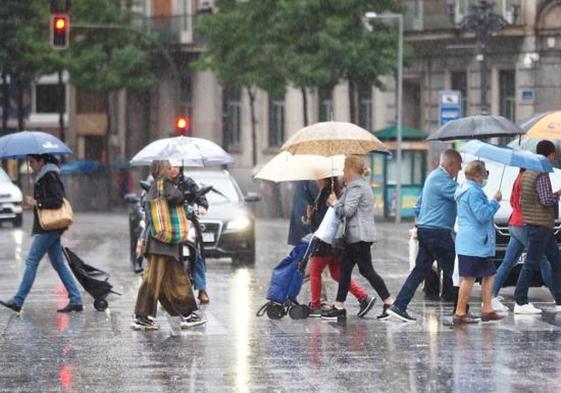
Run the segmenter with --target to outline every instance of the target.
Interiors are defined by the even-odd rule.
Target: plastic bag
[[[341,222],[341,220],[336,216],[335,209],[331,207],[329,207],[319,227],[313,235],[326,243],[332,244],[335,239],[339,229]]]

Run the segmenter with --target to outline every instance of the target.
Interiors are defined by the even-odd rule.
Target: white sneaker
[[[500,297],[496,297],[492,299],[492,306],[493,310],[502,312],[506,312],[510,311],[508,307],[503,304],[502,305],[501,299],[498,298]]]
[[[554,308],[554,312],[558,313],[561,312],[561,305],[555,305]]]
[[[520,305],[516,303],[515,302],[514,309],[514,313],[517,314],[539,314],[543,313],[541,309],[537,308],[531,303],[526,304],[524,305]]]

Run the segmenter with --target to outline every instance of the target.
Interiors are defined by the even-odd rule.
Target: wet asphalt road
[[[56,309],[66,304],[66,292],[46,259],[41,263],[36,282],[20,316],[0,308],[0,392],[294,392],[453,392],[561,392],[561,316],[546,312],[543,317],[522,317],[511,314],[501,323],[455,328],[449,326],[451,305],[424,300],[420,289],[409,310],[420,318],[417,323],[404,324],[394,320],[380,322],[375,319],[381,308],[379,302],[365,320],[356,319],[357,304],[350,298],[348,302],[349,319],[345,322],[327,322],[313,319],[294,321],[287,317],[277,321],[256,317],[255,312],[264,303],[271,269],[289,250],[285,243],[287,224],[283,221],[259,221],[257,227],[257,262],[254,268],[235,268],[226,260],[209,260],[208,282],[211,304],[201,309],[210,322],[204,327],[181,331],[178,321],[160,312],[158,319],[161,329],[155,332],[137,332],[130,329],[131,315],[140,278],[132,273],[128,260],[127,216],[123,214],[101,215],[79,214],[72,229],[64,235],[63,243],[76,251],[86,262],[112,273],[111,283],[124,295],[110,297],[110,308],[105,312],[94,311],[91,296],[84,293],[86,312],[69,315],[56,314]],[[383,276],[394,295],[407,275],[407,230],[410,225],[378,224],[380,244],[374,247],[374,266]],[[26,216],[24,230],[16,230],[6,225],[0,231],[0,298],[7,299],[16,291],[29,243],[30,216]],[[532,289],[531,295],[545,309],[551,308],[550,297],[543,289]],[[507,304],[513,306],[511,288],[504,291]],[[332,300],[336,290],[334,283],[327,285]],[[307,301],[309,291],[305,286],[300,298]],[[472,311],[479,312],[478,301],[473,300]]]

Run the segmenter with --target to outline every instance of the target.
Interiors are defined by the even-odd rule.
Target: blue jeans
[[[554,235],[553,229],[549,228],[532,225],[527,225],[528,231],[528,247],[526,260],[522,267],[515,291],[515,300],[518,305],[523,305],[528,303],[528,290],[533,277],[540,265],[540,262],[544,254],[551,266],[552,288],[550,289],[557,305],[561,304],[561,266],[560,253]]]
[[[505,252],[504,258],[496,272],[493,288],[493,297],[497,297],[512,268],[515,266],[523,252],[528,246],[528,230],[526,226],[509,226],[510,239]],[[546,286],[551,290],[551,268],[547,259],[543,256],[540,261],[540,267],[542,278]]]
[[[443,272],[443,297],[448,297],[452,296],[453,287],[452,278],[454,266],[455,252],[455,248],[451,230],[421,228],[419,227],[417,233],[419,244],[419,249],[414,269],[410,273],[398,294],[394,304],[397,307],[401,310],[405,310],[413,297],[419,285],[426,277],[432,267],[434,260],[438,262],[439,267]]]
[[[51,264],[56,271],[67,290],[69,295],[70,303],[74,305],[82,304],[81,296],[73,276],[63,259],[61,241],[60,242],[61,232],[48,232],[39,234],[33,235],[31,246],[27,256],[25,271],[17,293],[10,301],[20,306],[23,304],[30,291],[36,276],[38,266],[43,257],[48,254]]]
[[[193,282],[195,290],[206,290],[206,263],[199,251],[197,251],[194,276]]]

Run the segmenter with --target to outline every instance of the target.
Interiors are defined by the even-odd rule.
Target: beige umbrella
[[[351,123],[330,121],[317,123],[304,128],[295,133],[280,149],[295,154],[310,154],[326,156],[361,154],[367,154],[374,151],[389,154],[386,146],[370,132],[358,126]]]
[[[256,179],[267,180],[277,182],[307,180],[315,180],[332,177],[341,176],[343,171],[345,156],[341,155],[330,157],[315,155],[293,155],[288,152],[281,152],[270,160],[255,176]]]

